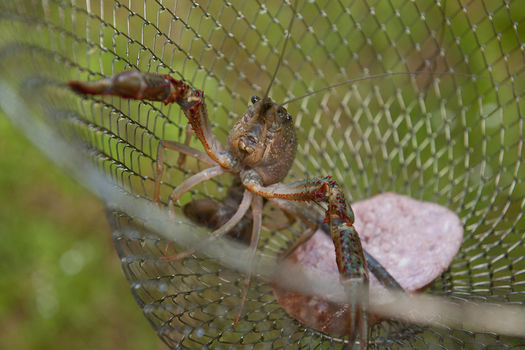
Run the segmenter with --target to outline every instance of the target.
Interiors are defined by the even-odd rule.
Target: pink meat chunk
[[[360,236],[363,246],[397,281],[408,292],[421,291],[446,270],[459,250],[463,239],[463,226],[458,216],[448,209],[437,204],[416,200],[406,196],[392,193],[384,193],[362,201],[357,202],[352,205],[355,215],[355,227]],[[274,293],[277,300],[287,313],[308,327],[337,336],[346,335],[351,328],[349,324],[348,306],[331,303],[318,296],[306,295],[274,286]],[[295,250],[287,259],[309,270],[310,274],[330,274],[338,278],[333,241],[319,229],[310,240]],[[380,282],[370,273],[370,301],[378,306],[382,303],[395,302],[388,298],[374,299],[374,295],[385,295],[385,291]],[[377,315],[370,314],[369,319],[370,325],[378,322],[382,319]],[[338,285],[333,293],[344,293],[342,286]]]

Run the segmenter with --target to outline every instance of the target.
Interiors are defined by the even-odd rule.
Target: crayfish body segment
[[[230,220],[214,231],[217,236],[229,233],[224,227],[232,228],[238,225],[250,206],[253,225],[251,234],[250,255],[254,256],[261,225],[262,198],[273,198],[304,202],[313,201],[326,205],[325,221],[328,225],[335,247],[341,282],[344,286],[351,311],[353,334],[360,333],[361,348],[366,348],[368,337],[367,309],[368,293],[368,272],[359,237],[353,226],[354,216],[341,188],[331,177],[321,177],[289,184],[279,183],[286,177],[293,163],[297,148],[297,138],[292,118],[284,108],[267,98],[252,97],[251,106],[234,126],[228,138],[227,148],[223,146],[211,131],[206,109],[204,93],[171,76],[132,71],[122,73],[93,82],[69,81],[69,85],[76,93],[100,95],[113,95],[131,99],[160,101],[166,104],[176,102],[185,114],[194,133],[203,146],[205,154],[180,143],[169,141],[162,141],[159,146],[154,200],[159,203],[159,191],[163,168],[162,149],[168,148],[199,159],[216,168],[204,170],[187,179],[179,187],[175,188],[170,196],[170,203],[176,201],[182,194],[203,181],[226,172],[237,174],[245,190],[241,204]],[[250,277],[249,273],[244,284],[249,285]],[[233,326],[241,316],[239,311]],[[246,298],[246,290],[241,300]],[[181,257],[190,255],[182,253]]]

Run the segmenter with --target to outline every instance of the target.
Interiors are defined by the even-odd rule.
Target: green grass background
[[[111,232],[106,220],[102,202],[56,167],[19,132],[4,115],[0,112],[0,311],[0,349],[162,349],[166,348],[156,336],[133,299],[127,282],[121,271],[119,259],[112,245]]]

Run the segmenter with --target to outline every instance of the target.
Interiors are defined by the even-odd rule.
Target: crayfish
[[[264,97],[251,96],[251,104],[230,132],[226,146],[222,145],[210,129],[207,113],[204,92],[170,76],[136,71],[127,71],[96,81],[85,82],[73,81],[68,82],[71,89],[80,94],[109,95],[138,100],[160,101],[165,104],[176,103],[184,113],[194,134],[203,146],[204,153],[179,142],[163,140],[158,145],[154,202],[160,203],[160,185],[164,168],[163,153],[164,149],[174,150],[185,156],[193,157],[210,166],[185,180],[174,189],[170,196],[170,207],[186,192],[202,182],[225,173],[237,175],[237,186],[226,198],[230,203],[228,213],[234,213],[228,220],[221,220],[207,225],[214,230],[211,235],[217,237],[238,229],[237,235],[246,235],[246,225],[239,229],[250,207],[252,216],[247,220],[251,225],[249,251],[252,257],[255,253],[262,225],[263,198],[289,214],[307,223],[308,228],[297,242],[305,242],[321,224],[307,215],[290,201],[313,202],[324,206],[324,225],[333,239],[341,283],[344,287],[350,309],[353,340],[359,334],[361,348],[366,348],[368,343],[368,267],[359,237],[353,225],[354,215],[341,186],[330,176],[311,178],[290,184],[282,183],[291,168],[297,150],[297,139],[293,118],[284,107],[287,102],[280,104],[274,102],[267,96],[270,88]],[[184,209],[190,216],[209,215],[201,212],[209,210],[213,218],[217,208],[207,202],[194,202]],[[251,278],[249,273],[245,279],[245,286],[240,309],[235,322],[239,320]],[[182,259],[190,255],[192,251],[177,253],[174,259]],[[286,253],[287,254],[300,243],[295,243]]]

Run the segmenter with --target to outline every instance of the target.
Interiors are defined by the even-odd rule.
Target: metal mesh
[[[393,72],[421,72],[416,75],[385,75],[320,93],[286,106],[295,119],[299,140],[298,155],[286,182],[322,175],[332,175],[344,186],[348,199],[359,200],[388,190],[444,205],[460,215],[466,234],[460,251],[448,270],[428,288],[430,293],[460,300],[525,304],[525,250],[524,81],[525,4],[521,1],[297,1],[296,5],[279,1],[130,1],[125,2],[36,0],[0,3],[0,79],[13,88],[31,111],[31,115],[10,115],[53,126],[72,146],[80,144],[95,166],[134,195],[152,200],[157,147],[160,140],[184,140],[185,119],[177,106],[112,98],[80,98],[63,86],[68,79],[89,80],[131,69],[171,74],[205,91],[208,110],[215,134],[224,142],[234,121],[243,113],[252,95],[264,94],[279,58],[291,17],[296,16],[287,50],[270,95],[277,102],[350,78]],[[256,278],[251,287],[244,315],[234,332],[230,325],[237,312],[243,276],[200,254],[176,263],[163,263],[159,258],[174,247],[123,212],[107,212],[114,231],[114,241],[137,302],[163,341],[171,347],[314,347],[339,346],[343,340],[306,328],[286,314],[275,301],[269,281]],[[386,321],[372,329],[372,344],[377,347],[424,348],[513,348],[525,343],[523,339],[440,326],[422,327]],[[177,153],[166,150],[161,196],[165,204],[170,191],[184,179],[206,166],[190,159],[184,167],[177,166]],[[263,255],[276,258],[303,229],[301,222],[281,231],[264,230],[259,248]],[[195,198],[222,198],[233,179],[223,176],[195,188],[180,201],[182,205]]]

